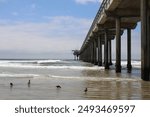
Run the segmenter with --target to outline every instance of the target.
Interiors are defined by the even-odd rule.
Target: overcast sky
[[[100,0],[0,0],[0,58],[49,58],[58,59],[63,58],[61,59],[73,58],[71,50],[76,49],[80,49],[81,46],[84,40],[94,18],[100,6]],[[132,54],[134,58],[140,58],[140,24],[132,34]],[[126,56],[126,33],[122,37],[122,41],[123,45],[122,50],[122,55],[124,59]],[[115,51],[113,49],[113,55],[115,55]],[[115,41],[112,42],[115,43]]]

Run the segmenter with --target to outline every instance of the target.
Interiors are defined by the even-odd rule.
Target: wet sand
[[[1,78],[0,81],[0,99],[11,100],[55,100],[59,99],[64,100],[141,100],[150,99],[150,82],[147,82],[143,81],[138,77],[132,76],[132,75],[125,72],[121,74],[116,74],[114,70],[107,71],[103,70],[101,72],[97,71],[88,70],[84,70],[83,72],[82,70],[82,75],[87,76],[82,78],[78,77],[70,78],[66,76],[66,77],[60,79],[60,78],[7,78]],[[31,84],[30,87],[27,83],[29,79],[31,80]],[[8,84],[13,81],[14,86],[12,87]],[[58,89],[55,85],[59,85],[63,88]],[[86,93],[84,91],[87,86],[88,90]],[[100,77],[95,77],[95,76],[99,76]]]

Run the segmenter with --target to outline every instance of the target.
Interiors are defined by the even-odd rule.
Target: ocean
[[[48,60],[42,59],[44,60],[0,60],[0,99],[5,100],[125,100],[123,99],[132,100],[137,100],[150,99],[150,82],[146,82],[141,80],[140,75],[141,77],[141,62],[137,60],[131,62],[133,67],[132,73],[127,73],[126,65],[127,61],[122,61],[122,73],[115,73],[115,69],[114,64],[111,66],[110,70],[106,70],[102,67],[96,66],[89,63],[79,61],[69,60]],[[61,86],[61,88],[56,88],[57,84]],[[87,92],[84,92],[85,88],[88,88]],[[30,79],[30,85],[27,84]],[[10,86],[10,83],[13,83],[13,86]],[[115,63],[115,61],[112,62]]]

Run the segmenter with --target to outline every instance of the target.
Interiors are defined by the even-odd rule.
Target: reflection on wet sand
[[[88,91],[87,95],[84,96],[88,99],[107,99],[105,100],[114,99],[122,99],[122,100],[126,99],[130,100],[137,99],[144,99],[144,97],[142,97],[141,86],[141,82],[139,81],[87,81],[86,84],[89,90]],[[144,89],[143,89],[144,91],[146,90]],[[150,99],[150,96],[149,97]]]
[[[95,74],[95,76],[99,75],[100,74],[100,77],[95,80],[87,80],[85,83],[86,87],[88,87],[88,92],[85,96],[85,98],[90,99],[104,99],[108,100],[112,99],[119,100],[133,100],[150,99],[150,92],[149,94],[150,88],[150,82],[145,82],[140,79],[141,78],[136,77],[132,74],[126,74],[128,73],[122,74],[117,74],[112,70],[108,71],[103,71],[100,73],[98,71],[98,74],[94,71],[91,73],[92,72],[91,70],[89,74],[88,71],[84,71],[84,74],[88,73],[87,74],[88,77],[89,75],[90,74]]]

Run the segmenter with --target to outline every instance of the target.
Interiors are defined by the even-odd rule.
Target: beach
[[[122,61],[122,73],[116,74],[114,64],[109,70],[105,70],[104,67],[100,67],[87,63],[79,61],[67,60],[35,60],[0,60],[0,99],[3,100],[141,100],[150,99],[150,93],[149,95],[150,86],[149,82],[142,81],[140,77],[141,75],[140,65],[141,65],[140,61],[132,61],[133,68],[132,73],[127,73],[126,65],[126,61]],[[61,86],[61,88],[56,88],[57,84]],[[88,88],[87,92],[84,92],[85,88]],[[11,88],[10,83],[14,83]],[[28,85],[29,80],[32,82]]]

